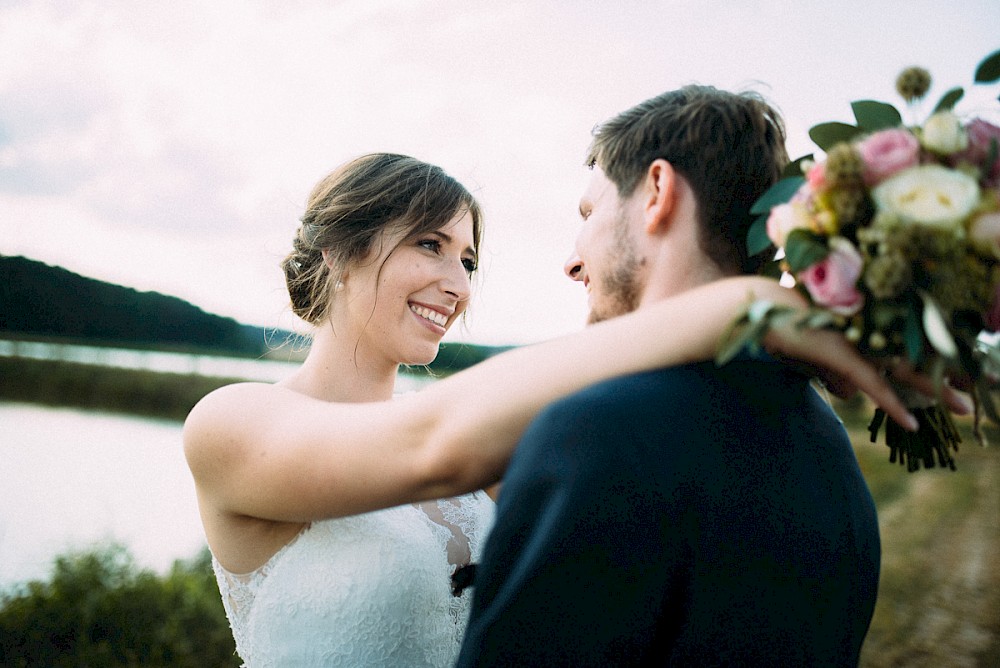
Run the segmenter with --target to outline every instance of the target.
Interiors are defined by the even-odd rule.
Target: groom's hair
[[[701,230],[700,246],[703,252],[727,274],[754,273],[773,253],[773,248],[752,258],[747,257],[746,236],[753,219],[749,211],[755,200],[777,181],[788,162],[782,117],[761,96],[753,92],[733,93],[706,86],[692,85],[646,100],[595,128],[587,159],[588,167],[599,166],[616,186],[622,199],[631,195],[653,161],[665,158],[694,191]]]

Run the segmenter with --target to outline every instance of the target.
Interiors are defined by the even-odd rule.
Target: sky
[[[584,290],[561,273],[578,227],[577,203],[590,174],[582,164],[593,126],[640,101],[691,82],[761,92],[785,115],[792,158],[814,151],[807,128],[827,120],[851,121],[850,101],[875,98],[902,106],[892,85],[899,71],[910,64],[928,68],[934,80],[926,107],[906,111],[906,119],[917,123],[948,88],[962,85],[968,92],[956,110],[966,114],[996,113],[998,88],[972,85],[975,66],[1000,46],[1000,4],[994,0],[938,1],[685,0],[663,1],[307,0],[150,0],[0,0],[0,254],[24,256],[109,282],[177,296],[211,312],[263,327],[302,328],[290,311],[279,262],[288,251],[310,189],[335,166],[364,152],[399,151],[442,166],[472,190],[486,209],[486,228],[476,289],[467,322],[446,339],[494,345],[532,343],[581,328],[587,311]]]

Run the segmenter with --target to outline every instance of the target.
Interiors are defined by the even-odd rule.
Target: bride
[[[195,481],[201,516],[238,653],[247,666],[450,666],[457,655],[470,596],[452,596],[448,579],[455,569],[476,559],[494,510],[490,497],[478,490],[497,482],[522,431],[543,405],[597,381],[648,368],[711,358],[719,335],[749,293],[798,306],[801,298],[767,279],[745,277],[723,281],[554,341],[509,351],[417,392],[392,398],[399,364],[420,365],[434,360],[442,337],[466,309],[483,226],[479,205],[465,188],[437,167],[401,155],[373,153],[346,163],[321,181],[312,192],[292,250],[283,264],[294,312],[316,327],[308,357],[290,377],[276,384],[239,383],[208,394],[191,412],[184,426],[185,453]],[[899,420],[907,414],[882,379],[838,336],[812,332],[811,346],[792,335],[772,335],[772,342],[789,355],[831,370],[849,386],[862,388]],[[696,309],[701,318],[683,317]]]

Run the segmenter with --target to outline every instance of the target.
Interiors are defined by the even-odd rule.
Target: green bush
[[[213,574],[207,549],[190,561],[177,561],[165,577],[137,567],[125,547],[113,545],[92,551],[69,554],[57,557],[50,582],[33,581],[0,596],[0,665],[8,667],[108,667],[127,666],[200,667],[240,665]]]

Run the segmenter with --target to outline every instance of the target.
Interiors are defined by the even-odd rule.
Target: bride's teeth
[[[440,326],[444,327],[447,322],[447,316],[431,309],[414,305],[411,305],[411,311],[424,318]]]

